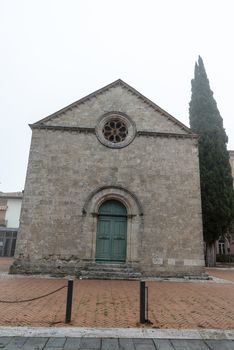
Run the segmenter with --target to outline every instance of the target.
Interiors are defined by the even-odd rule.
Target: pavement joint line
[[[234,340],[234,329],[225,330],[211,329],[204,329],[200,330],[196,329],[159,329],[137,328],[102,328],[68,327],[18,327],[0,326],[0,333],[1,337],[5,336],[40,337],[71,337],[114,338],[145,338],[168,339],[194,339],[207,340],[211,339],[220,340]]]

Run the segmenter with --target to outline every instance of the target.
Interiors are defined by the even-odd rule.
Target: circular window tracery
[[[127,115],[121,112],[108,112],[100,118],[98,123],[96,127],[96,135],[99,141],[104,145],[111,148],[121,148],[125,147],[132,142],[134,138],[136,133],[136,129],[135,124]]]
[[[114,119],[113,119],[106,122],[103,128],[103,132],[105,139],[109,141],[114,143],[118,143],[124,141],[126,138],[128,134],[128,129],[126,125],[123,121],[118,118]]]

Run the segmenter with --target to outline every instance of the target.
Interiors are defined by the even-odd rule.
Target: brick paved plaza
[[[226,283],[211,282],[207,281],[193,282],[151,281],[146,283],[149,289],[149,319],[152,323],[149,327],[158,328],[203,328],[234,329],[234,270],[209,269],[209,273],[217,277],[226,279]],[[71,326],[88,327],[139,327],[139,282],[133,281],[81,280],[75,280],[72,319]],[[55,294],[34,301],[21,303],[0,303],[0,325],[60,326],[64,325],[66,293],[66,287]],[[32,298],[48,293],[68,283],[65,279],[21,277],[2,275],[0,279],[0,300],[11,301]]]

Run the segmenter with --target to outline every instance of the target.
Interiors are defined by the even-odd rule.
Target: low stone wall
[[[95,265],[101,271],[103,266],[103,270],[104,272],[106,267],[111,266],[108,264],[97,264],[91,260],[87,261],[77,260],[66,260],[58,259],[54,260],[52,259],[48,260],[48,259],[37,260],[31,261],[27,259],[16,259],[13,263],[10,268],[10,274],[43,274],[47,275],[60,276],[73,275],[79,277],[85,276],[85,271],[88,271],[90,267],[95,268]],[[181,260],[180,264],[174,265],[172,270],[170,265],[146,267],[142,268],[139,263],[130,263],[116,264],[120,270],[123,268],[131,268],[132,272],[141,274],[141,278],[148,277],[174,277],[197,276],[201,276],[205,271],[203,266],[199,265],[196,266],[186,265]]]

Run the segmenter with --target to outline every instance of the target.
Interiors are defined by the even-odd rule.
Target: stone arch
[[[126,263],[134,264],[138,264],[140,257],[140,253],[141,249],[140,245],[143,228],[143,208],[139,200],[135,194],[120,186],[103,186],[90,193],[85,202],[83,209],[83,231],[87,233],[90,238],[90,254],[91,260],[95,261],[96,247],[96,238],[98,218],[98,212],[100,207],[105,201],[112,200],[117,200],[125,206],[127,210],[127,250]]]
[[[118,200],[126,206],[127,210],[129,216],[137,216],[135,215],[143,216],[143,208],[139,200],[135,194],[124,188],[120,186],[102,186],[90,193],[90,194],[86,200],[83,209],[83,214],[85,215],[88,213],[94,214],[98,214],[98,210],[101,204],[107,200],[114,199]]]

